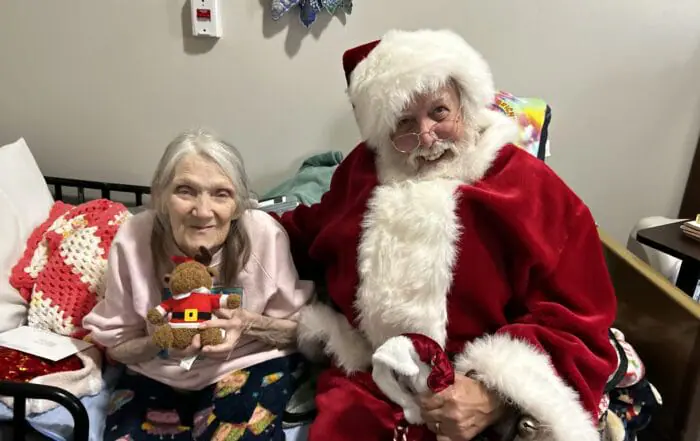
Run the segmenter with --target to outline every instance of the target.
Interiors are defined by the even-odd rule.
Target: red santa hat
[[[390,338],[375,351],[372,358],[372,373],[373,379],[382,392],[396,404],[402,407],[405,420],[412,424],[422,424],[422,420],[416,395],[430,391],[434,393],[439,393],[454,383],[455,373],[452,365],[447,355],[439,344],[432,339],[424,335],[412,333],[408,333],[396,337]],[[405,384],[410,385],[411,391],[405,390]],[[406,382],[401,384],[399,378]]]
[[[366,43],[348,50],[343,55],[343,66],[347,85],[349,86],[352,73],[360,62],[365,59],[370,52],[379,44],[380,40],[375,40],[368,43]]]
[[[343,62],[348,88],[347,92],[354,109],[360,132],[369,145],[376,147],[386,141],[394,130],[400,114],[404,108],[416,94],[433,91],[453,79],[460,89],[463,112],[476,116],[494,100],[495,89],[490,68],[482,56],[459,35],[449,30],[423,30],[411,31],[391,30],[379,40],[361,45],[345,52]]]

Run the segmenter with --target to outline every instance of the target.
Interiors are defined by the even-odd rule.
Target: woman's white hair
[[[155,266],[160,278],[172,268],[166,247],[167,241],[173,237],[168,216],[167,204],[171,191],[171,187],[178,164],[185,158],[191,155],[199,155],[217,164],[233,184],[236,207],[229,233],[225,242],[221,272],[221,281],[227,284],[232,284],[250,256],[250,242],[247,234],[238,220],[243,213],[252,206],[250,186],[242,157],[237,149],[204,129],[196,129],[181,133],[169,143],[158,164],[151,183],[151,208],[155,211],[156,217],[151,243]]]

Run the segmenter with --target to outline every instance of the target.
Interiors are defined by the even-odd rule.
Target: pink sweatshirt
[[[129,340],[151,334],[155,329],[146,319],[147,311],[161,303],[163,283],[156,276],[151,254],[150,244],[154,215],[153,211],[145,211],[130,218],[120,229],[113,242],[109,253],[105,297],[84,319],[83,326],[91,332],[96,342],[106,347],[112,347]],[[249,210],[240,218],[251,239],[252,251],[249,261],[239,276],[237,286],[243,289],[243,309],[275,318],[294,318],[299,309],[310,300],[313,290],[312,283],[299,280],[289,249],[289,240],[283,228],[268,214],[257,210]],[[188,371],[180,367],[178,360],[157,358],[128,367],[134,371],[176,388],[198,390],[218,381],[228,373],[274,358],[289,354],[292,350],[278,350],[244,335],[232,353],[230,361],[214,360],[201,356]],[[220,261],[220,256],[214,256],[213,267]]]

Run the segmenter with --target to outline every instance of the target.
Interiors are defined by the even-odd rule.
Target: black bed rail
[[[72,441],[89,441],[89,421],[87,411],[79,399],[72,394],[58,387],[22,382],[0,381],[0,396],[13,396],[13,420],[12,425],[14,441],[26,441],[28,426],[26,419],[26,399],[43,399],[52,401],[66,408],[73,418],[74,422]]]
[[[68,187],[77,189],[77,196],[79,204],[85,202],[85,189],[100,190],[102,198],[111,200],[111,193],[116,192],[129,193],[134,194],[136,207],[143,205],[143,196],[150,194],[150,187],[146,186],[93,181],[49,176],[45,176],[45,181],[54,187],[54,198],[57,200],[64,200],[63,188]]]

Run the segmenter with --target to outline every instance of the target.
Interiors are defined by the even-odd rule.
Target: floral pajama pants
[[[181,392],[159,382],[138,374],[124,374],[112,395],[108,411],[104,436],[105,441],[197,440],[234,441],[285,441],[282,420],[285,408],[295,386],[295,378],[302,368],[300,355],[294,355],[267,361],[245,369],[233,372],[217,383],[199,391]]]

